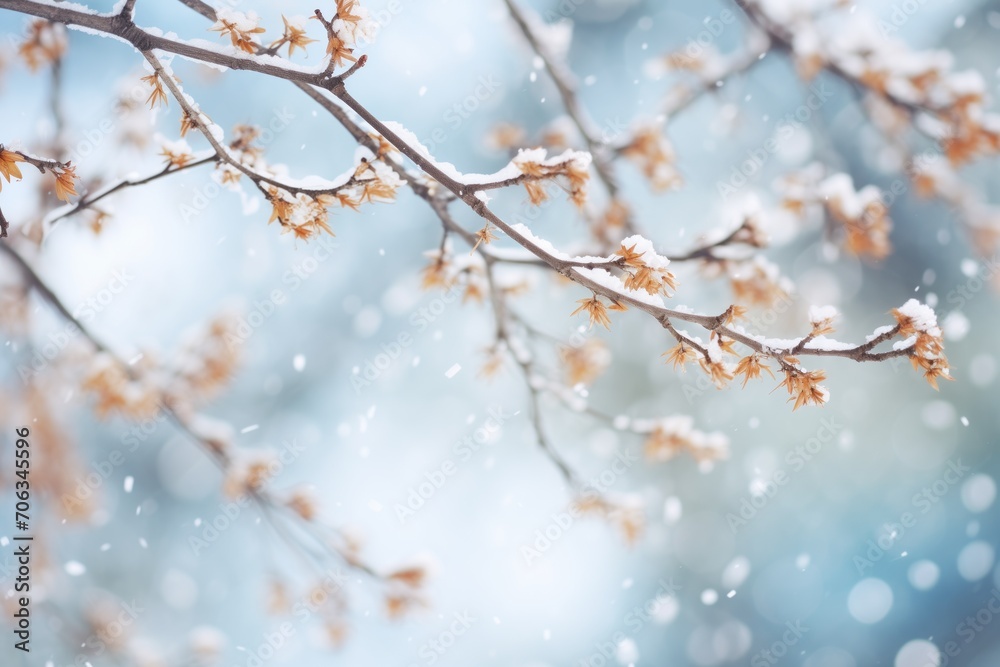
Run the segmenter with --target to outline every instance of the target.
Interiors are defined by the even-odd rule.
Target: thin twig
[[[0,244],[0,251],[13,260],[30,286],[65,320],[79,331],[96,351],[109,355],[134,378],[136,373],[133,368],[111,350],[107,345],[72,314],[62,301],[23,257],[8,243]],[[166,402],[160,401],[158,407],[173,425],[188,438],[200,447],[207,456],[223,471],[229,468],[231,462],[228,454],[201,436],[189,420]],[[270,511],[281,506],[263,488],[251,489],[250,497],[257,503],[262,512]],[[379,576],[372,568],[358,561],[355,557],[335,550],[332,554],[347,564],[375,577]],[[325,542],[313,534],[314,539],[323,547],[329,549]],[[300,548],[293,541],[289,543],[292,548]]]
[[[74,204],[54,211],[44,221],[50,225],[92,207],[105,198],[121,190],[146,184],[163,177],[206,164],[217,162],[218,158],[215,154],[185,164],[179,168],[169,164],[163,169],[149,176],[133,180],[128,178],[121,179],[113,185],[99,190],[95,195],[86,195]]]

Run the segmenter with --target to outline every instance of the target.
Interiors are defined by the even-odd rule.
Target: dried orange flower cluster
[[[358,0],[336,0],[337,11],[331,26],[332,30],[327,48],[327,53],[335,64],[342,65],[344,60],[355,62],[356,58],[352,55],[354,46],[363,39],[371,39],[377,26],[369,17],[368,11],[360,6]]]
[[[1000,206],[988,202],[981,191],[969,184],[965,178],[949,164],[946,158],[940,155],[924,154],[915,159],[910,166],[909,172],[918,195],[925,197],[938,197],[948,203],[964,224],[976,248],[982,256],[987,256],[1000,246]]]
[[[228,497],[233,498],[262,491],[269,479],[275,475],[281,468],[281,464],[275,453],[269,449],[261,448],[253,450],[230,448],[229,453],[230,458],[223,484],[223,490]]]
[[[477,255],[462,254],[454,255],[450,239],[442,248],[424,252],[430,261],[421,272],[421,287],[426,290],[439,289],[451,292],[462,289],[462,301],[482,302],[486,295],[487,287],[482,259]]]
[[[63,163],[37,158],[23,152],[8,150],[0,143],[0,177],[10,183],[12,178],[20,180],[23,176],[18,163],[27,163],[37,168],[42,173],[49,169],[54,175],[54,192],[57,198],[63,201],[69,201],[70,197],[77,195],[74,182],[76,178],[75,167],[69,162]],[[2,189],[2,180],[0,180],[0,189]]]
[[[305,52],[307,45],[316,41],[315,39],[308,38],[304,24],[300,19],[289,19],[283,15],[284,32],[281,38],[270,45],[269,49],[275,51],[279,50],[283,46],[287,45],[289,58],[293,55],[296,48],[300,48]]]
[[[572,202],[578,206],[583,206],[586,201],[586,186],[589,176],[590,154],[570,151],[554,158],[547,158],[545,149],[536,148],[519,152],[512,162],[524,177],[523,182],[531,203],[537,205],[542,203],[549,197],[543,186],[543,182],[561,177],[565,180],[567,192]]]
[[[653,124],[640,125],[632,132],[630,141],[620,149],[620,153],[638,166],[655,192],[662,192],[677,189],[683,184],[683,180],[675,165],[675,155],[672,145],[663,132],[663,128]]]
[[[791,51],[801,76],[808,80],[825,70],[866,92],[862,105],[871,123],[886,135],[886,152],[906,168],[919,194],[940,196],[951,205],[985,256],[1000,246],[1000,212],[969,188],[946,186],[942,181],[962,181],[955,169],[979,158],[997,156],[1000,151],[1000,114],[990,110],[989,84],[978,70],[955,70],[955,57],[947,50],[914,50],[891,34],[899,31],[899,24],[881,19],[868,9],[841,1],[826,9],[786,8],[780,4],[751,0],[741,5],[756,30]],[[873,206],[865,216],[846,214],[847,244],[854,252],[877,259],[890,252],[887,236],[890,224],[883,207]],[[925,155],[912,156],[907,136],[915,131],[934,141],[933,148]],[[926,171],[918,164],[912,170],[909,165],[926,158],[944,163]]]
[[[239,358],[239,346],[229,345],[226,338],[235,326],[235,315],[226,313],[213,319],[205,328],[192,331],[183,342],[170,365],[162,364],[153,353],[148,351],[138,356],[129,368],[109,353],[99,352],[93,357],[83,383],[84,389],[94,394],[96,400],[95,409],[103,418],[117,412],[125,417],[138,420],[147,419],[163,409],[164,405],[188,415],[192,408],[213,398],[234,374]]]
[[[240,163],[253,168],[266,168],[266,164],[260,162],[263,157],[263,148],[254,143],[261,137],[262,129],[256,126],[244,124],[240,124],[233,127],[232,138],[228,145],[231,154],[238,159]],[[238,179],[240,173],[234,166],[223,164],[218,168],[230,172],[235,172],[234,176],[223,177],[223,181]]]
[[[689,336],[684,332],[678,332],[679,343],[662,355],[666,358],[665,363],[672,364],[675,369],[680,368],[685,364],[692,361],[697,361],[700,367],[711,380],[716,387],[722,388],[735,377],[736,369],[728,356],[736,354],[732,341],[713,331],[707,344],[703,345],[698,338]]]
[[[187,334],[171,361],[171,379],[166,392],[170,404],[178,409],[188,409],[206,402],[215,397],[229,382],[239,366],[241,346],[232,344],[230,337],[239,324],[238,316],[232,312],[225,312],[213,318],[205,327],[200,327]]]
[[[699,365],[716,387],[721,388],[734,379],[736,370],[730,360],[730,355],[736,355],[733,341],[726,338],[717,332],[712,331],[708,342],[704,349],[705,353],[698,359]]]
[[[336,573],[321,580],[313,582],[305,591],[298,595],[289,590],[289,584],[276,578],[269,582],[267,594],[267,610],[275,616],[287,615],[304,608],[319,616],[325,638],[330,646],[339,647],[347,637],[347,625],[344,618],[347,607],[347,601],[342,588],[342,582]]]
[[[773,373],[769,367],[763,363],[763,356],[758,353],[754,353],[742,358],[741,358],[733,372],[734,377],[743,377],[743,381],[742,388],[745,388],[749,381],[761,378],[761,373],[766,372],[771,378],[775,377]]]
[[[666,71],[686,71],[700,73],[704,71],[708,64],[707,53],[703,51],[702,53],[687,53],[682,50],[668,52],[660,58],[660,64]],[[654,74],[657,73],[654,68]]]
[[[939,379],[952,380],[948,363],[943,351],[943,342],[942,331],[938,326],[934,310],[912,298],[900,308],[894,309],[892,313],[898,323],[899,333],[905,340],[895,345],[902,347],[910,347],[914,351],[910,358],[915,369],[922,370],[925,378],[932,387],[938,388],[937,382]]]
[[[793,289],[791,281],[781,275],[778,266],[759,255],[750,260],[741,262],[725,261],[721,264],[728,274],[730,284],[735,300],[750,305],[769,306],[781,301],[787,301]]]
[[[851,254],[876,260],[881,260],[888,256],[892,249],[889,237],[893,225],[880,188],[870,185],[855,191],[852,178],[846,173],[836,173],[825,177],[825,167],[816,163],[779,181],[778,186],[783,198],[783,207],[801,217],[805,217],[811,208],[821,207],[842,229],[845,247]]]
[[[705,433],[694,428],[694,419],[686,415],[676,415],[659,420],[647,438],[644,445],[644,454],[647,460],[661,462],[670,460],[683,453],[687,453],[700,463],[729,459],[729,439],[721,432]]]
[[[285,505],[306,521],[311,521],[315,519],[317,515],[317,501],[313,492],[309,489],[303,487],[299,487],[290,492],[288,496],[285,500]]]
[[[95,355],[83,383],[83,388],[95,395],[95,410],[103,419],[115,413],[134,420],[142,420],[155,416],[161,399],[161,390],[153,380],[151,374],[144,374],[138,377],[132,377],[127,369],[109,353],[100,352]],[[154,370],[144,356],[142,360],[142,369]]]
[[[629,217],[631,212],[628,204],[620,199],[616,198],[610,202],[598,221],[598,228],[605,233],[612,233],[623,228]]]
[[[755,350],[741,359],[734,367],[728,355],[736,355],[736,341],[713,329],[707,343],[682,331],[672,331],[679,343],[662,355],[676,368],[695,361],[720,389],[736,377],[743,376],[743,388],[751,380],[760,378],[764,372],[774,378],[774,374],[766,363],[768,359],[776,360],[784,377],[778,386],[787,389],[794,410],[806,405],[821,405],[829,401],[829,392],[821,383],[827,378],[823,370],[808,371],[801,366],[797,354],[804,352],[850,352],[855,359],[885,359],[884,352],[868,356],[876,346],[898,337],[904,338],[893,345],[893,356],[908,355],[915,368],[923,370],[925,379],[937,390],[937,379],[951,380],[948,364],[943,352],[943,338],[933,310],[912,298],[900,308],[892,311],[898,326],[883,326],[867,337],[866,343],[856,346],[827,338],[827,334],[833,333],[837,311],[833,306],[811,307],[809,313],[811,328],[807,336],[790,340],[770,339],[747,332],[733,322],[745,315],[745,308],[732,305],[720,319],[720,325],[733,328],[731,335],[749,338],[752,342],[742,341]]]
[[[678,344],[663,354],[666,363],[671,364],[675,369],[682,368],[686,363],[696,361],[717,388],[722,388],[741,374],[744,378],[743,387],[752,379],[759,378],[762,371],[773,375],[768,367],[762,364],[760,355],[755,353],[743,358],[734,365],[732,361],[732,356],[738,356],[734,341],[715,331],[711,331],[708,343],[704,345],[699,338],[693,337],[682,331],[678,331],[675,335],[678,339]],[[746,309],[739,306],[731,306],[726,312],[723,323],[729,326],[736,319],[745,315]]]
[[[676,278],[667,268],[671,261],[655,251],[651,242],[640,235],[633,235],[622,240],[618,249],[606,261],[620,272],[621,276],[615,275],[603,268],[580,271],[601,282],[612,285],[619,291],[630,295],[651,298],[659,300],[661,296],[671,297],[677,286]],[[595,293],[592,297],[578,300],[580,306],[570,314],[585,312],[589,315],[591,327],[595,323],[610,328],[610,319],[607,314],[608,310],[617,311],[626,311],[627,307],[624,303],[612,297],[607,297],[608,305]]]
[[[23,176],[17,163],[24,162],[24,157],[20,154],[16,152],[7,150],[0,146],[0,175],[9,183],[12,177],[20,180]],[[2,181],[0,181],[0,191],[2,191]]]
[[[564,345],[559,347],[559,357],[565,372],[567,385],[572,387],[579,384],[589,385],[604,372],[611,362],[611,355],[607,347],[601,340],[591,337],[578,346]]]
[[[645,531],[646,521],[644,506],[641,498],[631,495],[616,498],[590,491],[585,491],[573,504],[575,511],[585,516],[589,515],[604,519],[617,528],[627,545],[635,545]]]
[[[782,357],[782,371],[785,376],[779,386],[785,388],[790,396],[789,402],[794,401],[793,411],[805,405],[821,405],[829,401],[829,391],[819,383],[827,379],[823,370],[807,371],[798,366],[798,358],[791,356]]]
[[[151,91],[146,101],[152,110],[159,104],[168,105],[168,96],[157,71],[152,73],[139,79],[151,87]],[[186,124],[191,122],[190,118],[184,113],[181,122],[181,135],[183,136],[187,133]]]
[[[181,139],[176,141],[172,141],[162,140],[160,155],[165,158],[169,167],[176,168],[182,168],[194,160],[194,155],[186,140]]]
[[[662,294],[668,297],[672,296],[677,287],[676,276],[665,268],[670,264],[668,259],[656,253],[649,241],[640,236],[631,236],[622,241],[621,245],[615,254],[623,259],[625,276],[624,287],[630,290],[643,290],[651,295]]]
[[[261,47],[254,39],[254,35],[265,33],[265,29],[258,26],[260,19],[255,12],[242,13],[226,7],[221,7],[216,11],[217,21],[209,30],[218,32],[223,36],[229,36],[233,47],[247,53],[254,53]]]
[[[987,84],[977,71],[953,71],[954,57],[947,51],[913,51],[902,41],[863,30],[826,34],[817,24],[811,24],[795,36],[794,48],[801,61],[807,65],[799,70],[809,79],[821,68],[832,65],[864,85],[875,94],[902,110],[919,109],[927,112],[919,121],[925,130],[941,142],[945,154],[953,165],[963,164],[979,156],[996,154],[1000,149],[1000,116],[987,112]]]
[[[216,11],[216,21],[210,30],[230,39],[231,45],[242,53],[253,54],[261,53],[276,54],[282,47],[287,47],[288,57],[293,57],[297,48],[306,53],[308,45],[317,41],[309,37],[305,18],[296,16],[290,17],[282,15],[283,29],[281,37],[271,43],[266,49],[255,38],[267,31],[259,25],[260,17],[253,11],[244,13],[223,6]],[[377,24],[370,20],[367,10],[361,7],[357,0],[336,0],[336,14],[328,21],[318,9],[310,18],[318,20],[326,30],[327,36],[326,54],[329,58],[330,68],[359,60],[352,54],[360,40],[372,38]]]
[[[589,317],[591,327],[595,324],[601,325],[610,330],[610,319],[608,315],[608,310],[623,312],[627,310],[627,306],[617,301],[611,301],[609,305],[605,305],[601,298],[595,294],[591,297],[578,300],[579,307],[572,312],[571,316],[585,311]]]
[[[394,202],[397,191],[404,183],[395,171],[383,162],[370,160],[362,156],[358,165],[342,185],[329,187],[329,192],[317,194],[298,193],[294,195],[283,188],[270,184],[262,186],[273,209],[268,223],[278,221],[283,233],[291,233],[298,239],[309,239],[319,232],[334,235],[328,223],[330,209],[335,206],[357,210],[362,203]]]
[[[402,616],[416,608],[427,606],[426,601],[421,593],[428,576],[427,568],[420,566],[411,566],[391,572],[385,576],[389,588],[385,596],[386,611],[390,618],[397,618]]]
[[[524,145],[527,139],[527,133],[523,127],[517,124],[509,122],[500,122],[493,126],[487,134],[485,138],[486,145],[491,149],[501,151],[512,151],[517,148]]]
[[[55,175],[55,193],[58,198],[63,201],[68,202],[71,196],[77,196],[74,182],[76,178],[75,169],[69,162],[65,164],[52,167],[53,174]]]
[[[18,53],[27,65],[31,71],[35,71],[42,66],[49,65],[60,59],[66,52],[67,44],[64,26],[41,19],[31,21],[27,28],[27,34],[24,41],[19,46]]]

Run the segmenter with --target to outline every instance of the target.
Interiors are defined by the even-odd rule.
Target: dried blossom
[[[16,163],[24,162],[23,156],[16,152],[7,150],[0,146],[0,175],[9,183],[12,177],[18,179],[23,178],[22,173]],[[0,181],[0,190],[2,190],[2,181]]]
[[[284,32],[281,38],[270,45],[271,49],[276,50],[287,44],[288,48],[288,56],[292,57],[296,48],[301,48],[305,53],[307,45],[316,41],[308,37],[305,27],[300,20],[296,19],[290,20],[282,14],[282,19],[284,26]]]
[[[253,35],[265,33],[265,29],[258,26],[259,18],[255,12],[242,13],[223,6],[216,11],[217,22],[208,30],[218,32],[223,36],[228,36],[233,46],[243,52],[252,54],[256,52],[260,46],[254,39]]]
[[[589,179],[588,169],[591,159],[589,154],[569,151],[552,158],[547,158],[545,149],[538,148],[519,152],[512,162],[524,177],[522,181],[528,193],[530,201],[537,206],[547,199],[547,195],[542,184],[543,180],[562,179],[566,184],[566,189],[573,203],[582,207],[586,200],[586,185]]]
[[[652,461],[667,461],[682,453],[687,453],[700,463],[727,459],[729,455],[728,446],[728,438],[722,433],[706,433],[694,428],[694,420],[688,415],[676,415],[659,420],[645,441],[644,450],[645,457]]]
[[[570,314],[574,315],[585,311],[589,315],[591,328],[596,323],[604,326],[606,329],[610,329],[610,320],[607,314],[607,308],[595,293],[594,297],[581,299],[576,302],[582,304]]]
[[[682,179],[674,164],[675,160],[673,148],[660,127],[653,125],[641,125],[633,132],[631,141],[620,150],[621,154],[637,164],[655,191],[664,192],[678,188],[682,183]]]
[[[71,196],[77,196],[74,182],[76,178],[75,169],[69,162],[64,165],[54,167],[52,171],[55,176],[55,194],[60,200],[68,202]]]
[[[589,385],[606,370],[611,360],[611,355],[605,344],[598,339],[591,338],[586,340],[581,346],[560,346],[559,351],[559,356],[564,368],[567,384],[573,386],[580,384]]]
[[[18,48],[18,53],[32,71],[37,71],[41,66],[53,63],[64,55],[67,45],[65,34],[65,28],[59,24],[40,19],[35,19],[28,25],[26,38]]]
[[[912,351],[910,358],[914,368],[924,372],[924,378],[937,391],[939,379],[953,380],[947,360],[943,353],[943,337],[941,329],[938,327],[936,315],[932,309],[914,299],[910,299],[907,303],[892,312],[899,329],[899,334],[906,339],[903,346]]]
[[[755,353],[742,358],[738,363],[734,372],[734,376],[743,376],[744,380],[742,386],[744,389],[750,380],[761,378],[761,371],[766,372],[774,379],[774,374],[768,366],[762,363],[761,359],[761,355]]]
[[[159,77],[159,73],[155,72],[151,74],[140,78],[153,89],[146,101],[149,105],[151,109],[156,107],[160,103],[167,107],[168,103],[168,97],[165,89]],[[182,133],[183,131],[183,119],[182,121]]]
[[[793,411],[804,405],[824,405],[829,399],[829,391],[819,383],[826,379],[825,372],[821,370],[811,371],[804,371],[794,366],[795,361],[786,357],[785,361],[788,365],[782,368],[785,377],[778,387],[784,387],[790,395],[789,401],[794,401]]]

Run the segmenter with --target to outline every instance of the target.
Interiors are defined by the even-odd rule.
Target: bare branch
[[[553,55],[544,45],[530,24],[530,20],[515,0],[505,0],[506,5],[519,29],[535,53],[541,60],[558,90],[568,114],[580,133],[593,157],[593,165],[611,200],[618,197],[619,189],[611,161],[607,158],[605,141],[600,136],[600,132],[579,101],[573,76],[566,66]],[[626,228],[630,229],[631,222],[626,222]]]
[[[46,225],[51,225],[55,223],[92,207],[105,198],[121,190],[143,185],[173,174],[207,164],[215,163],[218,159],[214,154],[185,164],[179,168],[169,164],[161,170],[149,176],[136,179],[124,178],[91,194],[85,195],[74,204],[53,211],[45,220]]]

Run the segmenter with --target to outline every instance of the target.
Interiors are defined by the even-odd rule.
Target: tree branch
[[[1,6],[59,21],[78,24],[122,37],[134,45],[141,44],[144,55],[159,72],[163,67],[148,50],[154,47],[198,60],[256,71],[268,75],[325,88],[363,119],[391,144],[427,174],[436,180],[481,217],[498,228],[557,272],[593,292],[620,304],[627,304],[647,313],[664,326],[671,320],[690,322],[741,344],[762,355],[782,360],[793,348],[772,346],[723,324],[723,315],[711,316],[670,309],[652,302],[642,294],[614,288],[589,275],[570,260],[557,256],[538,245],[500,218],[465,184],[445,173],[432,161],[394,132],[348,92],[342,79],[311,75],[270,64],[274,57],[268,57],[266,62],[253,55],[229,55],[157,36],[151,36],[127,22],[71,9],[40,4],[26,0],[0,0]],[[879,353],[872,352],[859,345],[848,348],[827,349],[807,346],[801,353],[817,356],[837,356],[860,361],[874,361],[913,354],[913,349],[905,348]],[[174,94],[199,122],[199,129],[208,137],[211,133],[169,75],[165,80]],[[227,155],[218,142],[209,138],[220,155]]]
[[[599,135],[599,131],[579,100],[573,76],[566,66],[554,56],[542,42],[530,24],[528,17],[515,0],[504,0],[506,5],[519,29],[536,55],[540,58],[559,92],[561,98],[569,116],[580,133],[589,151],[592,155],[594,168],[611,199],[617,199],[619,190],[613,166],[606,153],[606,144]],[[626,222],[626,229],[631,229],[631,222]]]
[[[217,162],[218,158],[215,154],[188,163],[179,167],[174,167],[170,164],[160,171],[148,176],[134,180],[127,178],[122,179],[111,185],[101,189],[95,194],[87,194],[74,204],[55,210],[46,217],[44,221],[49,227],[57,222],[90,208],[105,198],[121,190],[143,185],[154,181],[166,176],[207,164]]]

